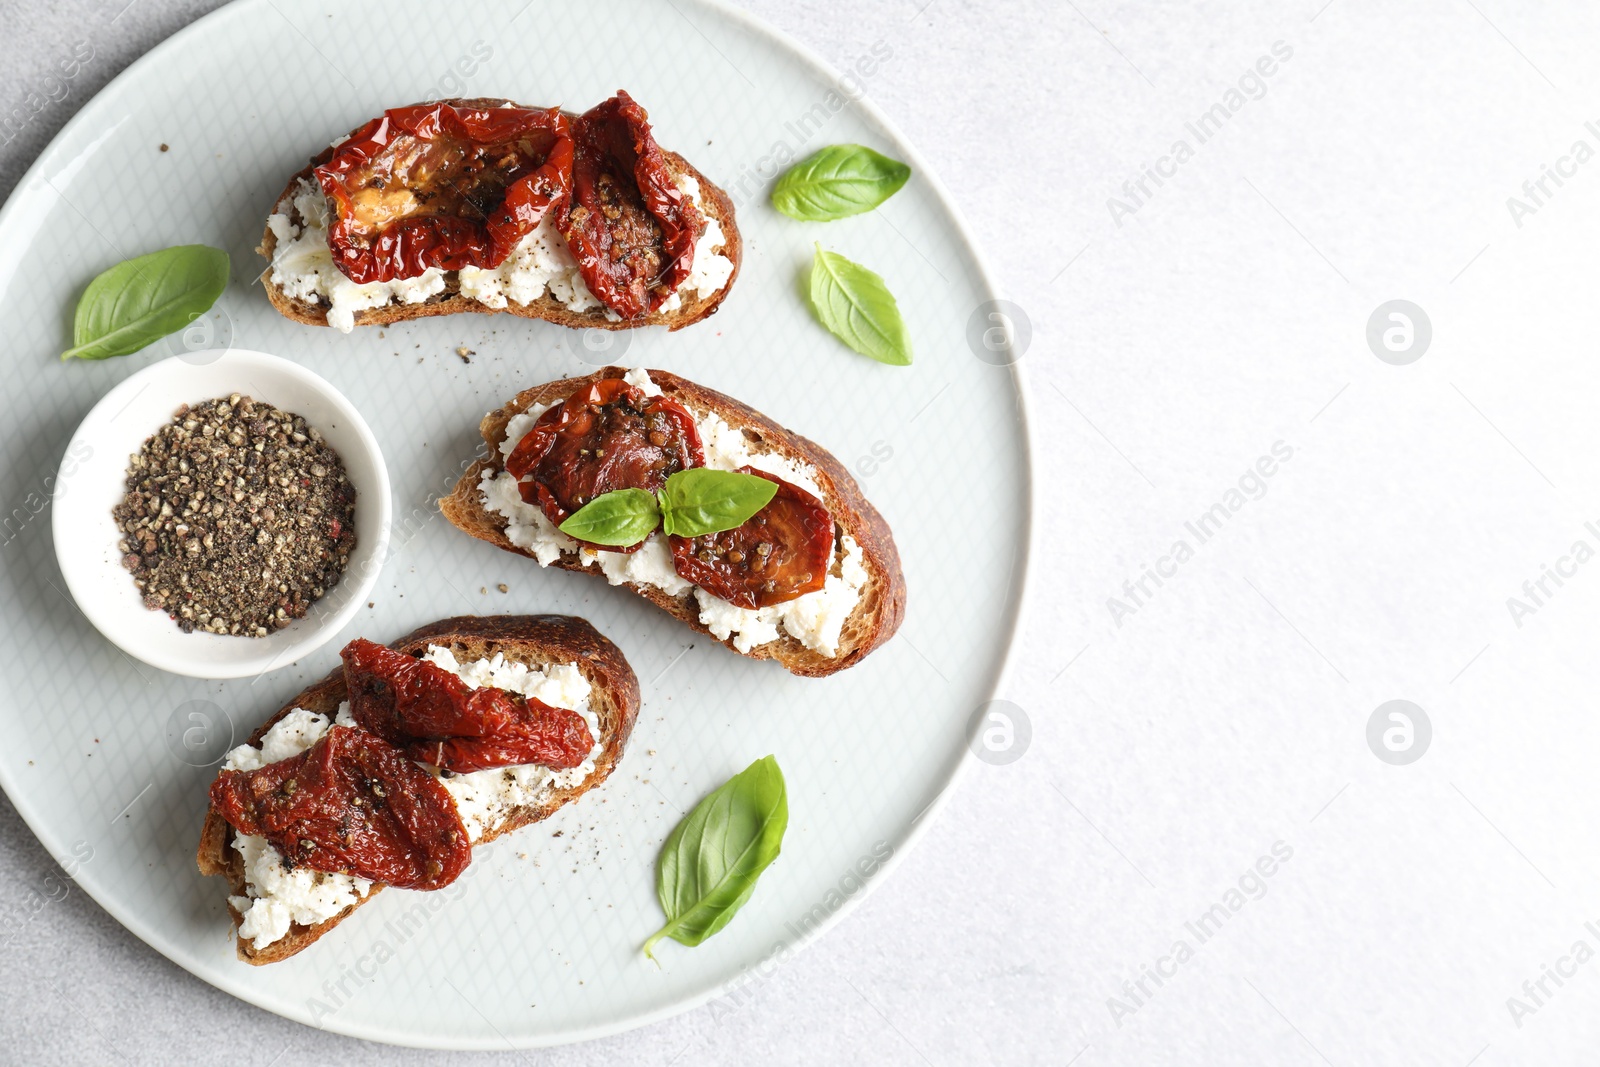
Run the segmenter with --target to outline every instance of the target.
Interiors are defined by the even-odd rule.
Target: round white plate
[[[873,77],[863,62],[843,88],[830,70],[738,12],[705,1],[599,0],[574,17],[571,5],[453,5],[447,18],[396,17],[392,3],[245,0],[194,24],[133,65],[72,120],[20,184],[0,218],[0,315],[8,336],[0,474],[0,648],[0,782],[31,827],[91,895],[141,938],[206,981],[277,1014],[368,1039],[438,1047],[491,1049],[556,1043],[611,1033],[689,1008],[809,941],[878,884],[913,841],[966,759],[969,721],[996,689],[1017,617],[1030,523],[1027,437],[1020,379],[982,346],[992,288],[969,236],[927,166],[856,90]],[[259,970],[235,960],[220,880],[199,878],[193,860],[213,758],[335,663],[339,642],[360,635],[387,641],[440,616],[515,611],[583,614],[621,646],[640,676],[646,701],[626,758],[610,782],[552,818],[481,850],[457,887],[436,896],[387,892],[299,957]],[[255,282],[263,220],[289,176],[323,145],[386,107],[440,95],[496,95],[583,110],[622,86],[649,108],[660,142],[683,153],[735,196],[747,250],[742,276],[717,317],[681,332],[631,331],[597,355],[572,331],[506,316],[456,316],[343,335],[282,320]],[[524,386],[592,370],[595,358],[668,369],[737,397],[832,449],[890,521],[904,561],[910,604],[900,635],[857,667],[825,681],[799,679],[699,638],[640,600],[587,576],[550,572],[457,533],[434,506],[476,451],[478,418]],[[302,661],[247,682],[199,682],[136,663],[104,639],[73,605],[54,559],[47,508],[50,485],[75,426],[118,381],[191,343],[273,351],[318,372],[351,398],[380,442],[396,495],[390,556],[369,601],[339,637]],[[662,920],[652,884],[658,848],[682,813],[727,776],[774,752],[789,781],[791,820],[782,854],[734,922],[698,949],[665,944],[658,969],[638,949]],[[93,275],[125,257],[191,241],[228,248],[235,279],[207,320],[135,356],[95,363],[59,363],[75,298]],[[799,292],[816,240],[875,269],[896,293],[915,342],[915,366],[887,368],[848,351],[813,321]],[[783,163],[835,142],[865,142],[914,165],[914,179],[879,211],[831,224],[801,224],[772,211],[765,193]]]
[[[296,363],[269,354],[236,349],[199,351],[158,361],[119,383],[90,411],[69,444],[56,475],[51,504],[57,566],[79,609],[107,639],[147,665],[196,678],[225,679],[250,678],[307,656],[338,635],[354,619],[379,578],[392,522],[391,489],[378,443],[357,409],[324,379]],[[111,511],[125,496],[128,457],[172,418],[177,407],[240,393],[305,418],[340,456],[357,494],[355,517],[357,542],[342,580],[304,616],[264,638],[247,640],[201,632],[184,633],[168,615],[145,608],[141,594],[122,565],[121,538]]]

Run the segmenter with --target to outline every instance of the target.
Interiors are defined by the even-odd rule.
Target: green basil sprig
[[[106,270],[91,281],[79,301],[75,312],[73,347],[62,353],[61,359],[101,359],[130,354],[175,331],[180,330],[209,310],[228,284],[230,259],[225,251],[202,245],[183,245],[133,258]]]
[[[594,498],[560,524],[559,531],[581,542],[625,548],[643,540],[660,525],[666,534],[693,537],[736,529],[770,503],[778,488],[775,482],[740,472],[694,468],[669,475],[659,495],[635,488],[616,490]]]
[[[663,531],[669,535],[696,537],[737,528],[763,509],[777,493],[777,484],[764,478],[740,472],[695,468],[676,473],[668,478],[660,494]]]
[[[611,546],[628,546],[643,540],[660,524],[661,518],[655,495],[644,489],[630,488],[606,493],[590,501],[566,519],[558,529],[577,540]]]
[[[674,829],[663,846],[657,868],[657,894],[668,921],[642,946],[646,956],[654,960],[652,949],[665,936],[692,948],[722,929],[749,899],[761,874],[778,857],[788,822],[786,783],[774,757],[770,755],[756,761],[705,798]]]
[[[895,299],[879,275],[838,254],[824,251],[818,243],[810,276],[810,297],[814,312],[821,323],[853,350],[885,364],[904,366],[912,363],[910,336]]]
[[[771,197],[772,204],[779,211],[801,221],[830,221],[862,213],[876,208],[904,186],[912,173],[909,166],[861,145],[844,144],[825,147],[786,172],[775,185]]]

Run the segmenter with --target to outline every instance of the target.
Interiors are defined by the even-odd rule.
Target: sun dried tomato
[[[210,804],[237,832],[264,837],[282,853],[286,866],[355,875],[396,887],[423,890],[439,889],[452,883],[470,863],[471,845],[455,804],[438,780],[390,744],[362,730],[336,726],[304,753],[252,771],[224,771],[210,786]]]
[[[314,172],[334,211],[328,239],[335,264],[352,281],[363,283],[415,277],[429,268],[497,267],[551,209],[564,207],[571,189],[574,146],[569,120],[557,110],[490,105],[487,101],[451,100],[392,109],[358,129]]]
[[[759,512],[736,529],[692,538],[674,535],[669,538],[675,572],[714,595],[741,608],[755,609],[785,602],[824,588],[833,552],[834,523],[826,507],[813,494],[765,471],[746,466],[739,469],[778,484],[776,496]]]
[[[619,377],[597,381],[544,413],[508,458],[505,469],[518,479],[524,500],[539,507],[557,527],[582,506],[604,493],[632,487],[656,493],[673,472],[704,465],[703,449],[693,417],[679,402],[664,396],[649,397]],[[610,551],[636,551],[636,545]]]
[[[551,709],[563,715],[534,718],[493,736],[480,738],[450,738],[409,742],[403,748],[410,758],[456,773],[531,764],[558,770],[580,766],[592,745],[587,726],[579,716],[564,709]],[[572,755],[582,745],[582,755]]]
[[[558,769],[576,767],[584,760],[595,742],[588,725],[579,713],[489,686],[473,688],[455,674],[436,665],[359,638],[342,649],[351,714],[360,726],[405,751],[413,759],[459,773],[509,765],[536,764]]]
[[[591,293],[624,319],[636,318],[658,309],[690,274],[695,244],[704,223],[692,200],[678,188],[665,155],[652,134],[646,111],[621,89],[617,95],[586,112],[572,123],[575,151],[572,194],[557,220]]]

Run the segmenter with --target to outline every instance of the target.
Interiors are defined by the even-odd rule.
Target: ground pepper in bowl
[[[130,458],[123,500],[112,511],[122,538],[118,546],[148,609],[166,611],[182,630],[264,638],[301,617],[340,580],[355,546],[355,490],[338,455],[301,416],[236,394],[183,407]]]

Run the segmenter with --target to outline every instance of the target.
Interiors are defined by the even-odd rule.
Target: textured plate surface
[[[8,431],[0,441],[0,654],[10,693],[0,708],[0,782],[43,842],[120,922],[196,975],[257,1005],[306,1022],[374,1040],[463,1048],[548,1044],[625,1029],[703,1001],[765,960],[806,943],[871,889],[917,833],[966,757],[968,722],[996,685],[1014,625],[1030,523],[1027,448],[1019,383],[1012,370],[977,358],[981,305],[993,295],[978,256],[930,172],[870,107],[841,95],[835,76],[742,15],[708,4],[602,0],[574,20],[570,5],[454,6],[448,20],[395,18],[392,3],[300,4],[238,3],[178,34],[128,70],[73,120],[19,186],[0,220],[0,288],[12,378],[0,396]],[[257,970],[234,960],[220,881],[199,879],[192,861],[212,759],[335,662],[338,642],[360,634],[386,641],[441,615],[558,610],[586,616],[621,646],[642,679],[646,701],[628,756],[611,782],[550,820],[481,851],[458,887],[434,897],[388,892],[297,959]],[[346,336],[281,320],[253,281],[262,265],[252,250],[284,180],[325,143],[387,107],[435,95],[494,95],[583,109],[624,86],[651,110],[658,137],[734,194],[748,248],[742,278],[716,318],[673,336],[656,331],[609,335],[609,350],[586,349],[581,334],[505,316],[457,316]],[[825,681],[804,681],[701,640],[643,603],[586,576],[552,573],[457,534],[434,507],[478,446],[477,419],[521,388],[609,361],[666,368],[738,397],[828,447],[853,470],[895,530],[910,589],[901,635],[857,668]],[[98,398],[131,373],[175,351],[228,343],[290,357],[332,381],[366,416],[387,457],[395,501],[390,557],[370,601],[339,639],[303,661],[255,679],[213,684],[165,674],[133,661],[103,640],[69,601],[52,554],[47,500],[70,433]],[[652,891],[655,853],[681,813],[729,775],[772,751],[790,783],[791,822],[783,852],[737,920],[698,950],[666,945],[658,970],[638,948],[662,920]],[[206,321],[135,356],[92,364],[57,364],[75,296],[95,273],[125,257],[188,241],[228,248],[236,278]],[[764,192],[780,166],[829,142],[865,142],[911,162],[918,174],[882,211],[825,225],[795,223],[767,207]],[[917,364],[884,368],[844,349],[811,320],[799,292],[815,240],[866,264],[887,279],[911,325]]]

